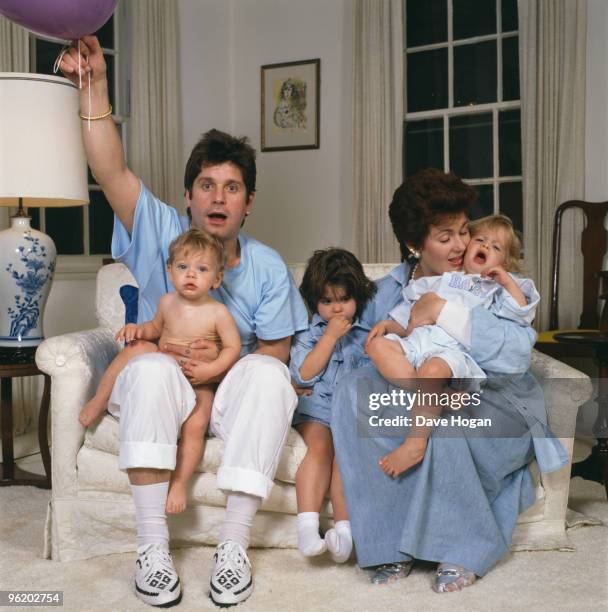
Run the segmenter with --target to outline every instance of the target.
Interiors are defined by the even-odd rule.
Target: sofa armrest
[[[109,329],[101,327],[95,329],[53,337],[46,340],[40,345],[36,353],[36,362],[41,371],[51,376],[52,468],[53,497],[69,497],[76,495],[76,456],[83,443],[85,430],[78,420],[78,415],[84,404],[92,395],[104,371],[119,351],[119,346]]]
[[[542,386],[544,392],[549,426],[559,438],[573,438],[575,433],[576,420],[579,407],[591,398],[592,392],[592,384],[590,378],[585,374],[574,368],[547,355],[534,350],[532,358],[532,372]]]

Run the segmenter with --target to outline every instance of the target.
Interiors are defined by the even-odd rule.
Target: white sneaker
[[[229,607],[244,601],[251,595],[253,588],[251,564],[243,547],[232,540],[226,540],[218,546],[214,555],[214,565],[210,582],[210,597],[215,604],[221,607]]]
[[[147,604],[158,607],[170,607],[179,603],[182,597],[180,582],[169,551],[163,544],[148,544],[137,548],[139,556],[136,562],[135,584],[136,596]]]

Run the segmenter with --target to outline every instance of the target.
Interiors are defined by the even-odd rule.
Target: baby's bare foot
[[[82,425],[86,427],[90,426],[93,423],[106,411],[106,402],[94,396],[82,409],[79,415],[79,420]]]
[[[408,438],[403,444],[396,449],[379,460],[379,464],[382,470],[388,475],[395,478],[404,472],[422,461],[426,450],[427,442],[426,438]]]
[[[171,481],[166,504],[166,512],[169,514],[175,514],[183,512],[185,510],[187,503],[187,499],[186,484],[178,481]]]

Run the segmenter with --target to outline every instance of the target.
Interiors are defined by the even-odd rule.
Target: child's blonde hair
[[[470,222],[469,227],[470,233],[472,237],[484,230],[503,230],[506,237],[506,247],[505,260],[503,266],[506,271],[516,273],[522,272],[522,242],[518,232],[515,229],[512,222],[507,216],[500,214],[493,214],[474,221]]]
[[[222,272],[226,261],[223,244],[218,238],[202,230],[193,228],[186,231],[173,240],[170,244],[167,264],[171,265],[180,253],[186,254],[191,253],[200,253],[210,251],[215,257],[218,268],[218,272]]]

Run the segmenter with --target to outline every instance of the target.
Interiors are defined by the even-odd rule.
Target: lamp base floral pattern
[[[0,232],[0,346],[22,347],[39,345],[44,338],[42,327],[42,317],[50,289],[55,266],[56,250],[53,241],[45,234],[31,228],[29,217],[12,217],[10,229]]]

